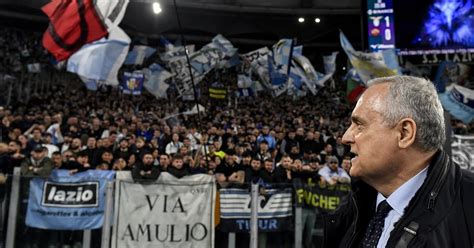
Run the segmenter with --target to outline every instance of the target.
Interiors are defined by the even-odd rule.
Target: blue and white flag
[[[234,66],[236,66],[240,64],[240,58],[238,52],[237,54],[238,49],[234,47],[230,41],[220,34],[218,34],[212,39],[212,43],[207,45],[208,46],[214,47],[218,49],[224,53],[222,60],[218,63],[217,68],[230,68]]]
[[[270,79],[272,86],[278,86],[284,84],[286,84],[288,80],[287,69],[285,70],[284,71],[282,65],[276,65],[273,61],[273,59],[269,59],[271,60],[268,60],[268,70],[270,77]]]
[[[274,86],[278,86],[282,84],[287,83],[288,79],[288,67],[291,61],[290,62],[291,49],[293,45],[293,39],[282,39],[276,43],[272,48],[272,54],[271,58],[268,63],[271,83]]]
[[[203,79],[205,75],[213,69],[217,67],[220,62],[224,59],[225,55],[223,51],[216,47],[213,43],[209,43],[198,51],[189,55],[191,70],[189,70],[187,61],[185,57],[181,56],[173,58],[168,62],[169,67],[174,77],[179,96],[182,97],[183,95],[194,87],[193,80],[195,85],[199,83]]]
[[[202,75],[207,74],[210,70],[214,68],[223,60],[225,55],[223,51],[217,48],[210,43],[191,55],[190,58],[190,62],[191,66],[194,71],[193,73],[197,73],[198,75]],[[188,74],[189,76],[189,69]]]
[[[154,53],[156,52],[156,49],[147,46],[139,45],[134,45],[133,50],[129,52],[125,60],[124,64],[127,65],[142,65],[144,61]]]
[[[160,36],[160,43],[165,47],[166,51],[171,51],[174,47],[174,45],[167,39],[163,36]]]
[[[355,69],[365,85],[370,79],[378,77],[392,76],[397,75],[399,69],[398,66],[393,68],[389,67],[386,63],[385,59],[382,53],[378,52],[374,53],[366,53],[355,50],[352,46],[349,41],[341,31],[340,34],[340,39],[341,45],[343,49],[346,53],[352,65]],[[395,66],[392,62],[390,66]]]
[[[297,56],[293,56],[293,63],[291,72],[292,71],[300,77],[302,81],[311,92],[314,95],[316,95],[320,88],[324,87],[326,81],[332,77],[332,74],[325,75],[316,71],[310,61],[304,56],[300,56],[296,55]],[[290,77],[294,79],[294,76]]]
[[[168,79],[173,75],[168,71],[166,70],[158,64],[154,63],[147,68],[142,70],[145,76],[144,87],[152,94],[158,99],[162,98],[166,99],[167,97],[166,91],[170,86],[164,81]]]
[[[293,49],[293,55],[303,55],[303,45],[298,45],[300,46],[294,46]]]
[[[102,227],[104,221],[105,199],[105,194],[107,181],[112,181],[115,175],[115,171],[90,170],[72,175],[70,175],[68,170],[53,170],[49,179],[39,178],[33,178],[30,183],[30,188],[28,206],[26,218],[26,225],[32,227],[43,229],[66,230],[75,230],[96,229]]]
[[[283,189],[279,190],[273,189],[266,189],[266,195],[259,195],[258,202],[258,232],[273,232],[285,230],[291,230],[293,219],[293,198],[291,189]],[[249,192],[245,189],[226,188],[220,190],[220,229],[225,232],[249,232],[251,215],[250,203],[251,199]],[[262,181],[258,181],[264,187],[269,187],[271,186]]]
[[[170,61],[186,55],[186,51],[189,55],[190,54],[194,53],[195,49],[195,45],[187,45],[186,48],[183,46],[169,46],[169,44],[167,48],[166,46],[166,52],[159,54],[160,59],[165,62],[169,62]]]
[[[439,66],[435,78],[434,82],[437,89],[439,93],[445,92],[446,88],[452,84],[456,84],[460,86],[464,86],[464,84],[467,80],[469,76],[469,70],[470,70],[469,66],[461,63],[456,63],[448,61],[443,61]]]
[[[385,49],[380,51],[381,55],[382,54],[384,62],[389,69],[396,71],[397,74],[399,75],[403,74],[401,72],[401,68],[399,65],[398,57],[396,54],[396,53],[395,49]]]
[[[290,58],[291,48],[293,45],[293,40],[291,39],[282,39],[276,43],[272,48],[273,56],[273,60],[274,64],[278,67],[282,66],[282,70],[286,69],[287,70],[290,62]]]
[[[263,87],[270,88],[271,88],[271,83],[270,81],[268,61],[270,56],[270,51],[267,47],[263,47],[261,48],[253,51],[246,54],[241,55],[244,61],[246,61],[251,67],[253,72],[258,75],[258,76]]]
[[[67,71],[78,74],[85,83],[90,83],[94,80],[97,85],[100,84],[118,85],[117,73],[122,66],[128,51],[130,42],[130,39],[126,33],[118,27],[117,27],[109,33],[109,39],[104,38],[98,41],[85,45],[68,59],[67,67]]]
[[[143,73],[139,72],[132,72],[134,73],[125,72],[124,74],[122,88],[124,94],[140,95],[143,87],[144,81],[145,78]]]
[[[452,116],[458,119],[467,124],[471,123],[474,119],[474,90],[469,89],[455,84],[453,84],[446,88],[446,92],[439,94],[440,100],[445,110],[449,112]]]
[[[323,60],[324,64],[325,74],[334,74],[336,70],[336,58],[338,54],[338,52],[332,52],[332,54],[327,56],[323,56]]]
[[[255,94],[252,88],[239,88],[237,92],[237,96],[240,97],[245,97],[254,96]]]
[[[434,83],[439,93],[443,93],[446,91],[446,87],[451,83],[451,79],[450,75],[452,75],[453,71],[457,69],[457,67],[455,63],[450,61],[443,61],[439,66],[433,83]]]
[[[217,34],[212,40],[212,44],[216,46],[215,47],[221,50],[227,57],[231,57],[232,56],[236,53],[238,49],[234,47],[230,41],[220,34]]]

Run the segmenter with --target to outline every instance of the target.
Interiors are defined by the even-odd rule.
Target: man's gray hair
[[[403,118],[412,118],[416,124],[417,128],[415,140],[415,144],[420,148],[426,151],[433,151],[442,148],[446,139],[443,109],[435,87],[431,81],[422,78],[407,76],[392,76],[373,79],[368,82],[369,87],[376,84],[389,83],[389,91],[385,103],[385,110],[383,114],[385,125],[394,126]]]

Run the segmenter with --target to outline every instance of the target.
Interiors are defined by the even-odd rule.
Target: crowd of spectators
[[[124,96],[116,89],[93,92],[84,88],[56,85],[52,91],[41,96],[34,96],[27,105],[18,107],[8,106],[0,108],[2,143],[0,152],[9,156],[2,165],[4,173],[11,174],[13,167],[21,166],[23,174],[46,175],[39,164],[48,164],[44,169],[49,171],[53,168],[66,169],[73,173],[89,169],[130,170],[135,178],[156,178],[160,172],[166,171],[178,177],[198,173],[214,174],[221,186],[249,182],[250,174],[255,177],[255,170],[259,170],[266,182],[286,182],[292,175],[277,172],[283,158],[291,160],[284,168],[291,171],[313,171],[327,165],[330,157],[334,157],[339,165],[348,154],[349,148],[341,144],[341,136],[348,122],[349,105],[324,96],[335,93],[330,89],[323,89],[318,96],[292,101],[262,97],[250,99],[228,106],[226,102],[210,102],[204,105],[206,113],[201,113],[202,123],[198,120],[197,115],[171,115],[189,108],[193,104],[181,102],[174,105],[168,101],[160,101],[144,96],[136,97]],[[261,164],[258,168],[250,165],[253,158]],[[310,163],[319,164],[311,168]]]

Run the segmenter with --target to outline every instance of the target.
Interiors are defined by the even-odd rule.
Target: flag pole
[[[181,22],[179,16],[178,8],[177,5],[176,0],[173,0],[175,10],[176,14],[176,19],[177,19],[180,36],[183,43],[187,65],[193,89],[194,97],[194,101],[196,105],[197,112],[198,118],[197,124],[201,134],[202,136],[203,132],[202,122],[201,111],[199,105],[198,96],[194,79],[194,75],[193,75],[188,52],[187,47],[186,49],[187,44],[183,34]],[[206,168],[208,165],[208,156],[205,156],[206,160]]]
[[[290,52],[288,60],[287,76],[287,80],[286,85],[288,91],[290,80],[290,74],[292,61],[293,53],[294,48],[296,41],[297,38],[293,38],[291,41]]]

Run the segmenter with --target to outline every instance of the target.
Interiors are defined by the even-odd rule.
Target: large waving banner
[[[269,73],[268,63],[270,52],[270,51],[267,47],[263,47],[261,48],[256,50],[248,53],[247,54],[243,54],[241,55],[243,60],[247,62],[251,67],[254,72],[258,75],[263,85],[267,88],[271,88],[271,85]]]
[[[293,206],[291,189],[279,190],[268,190],[263,194],[259,194],[258,205],[258,224],[259,232],[271,232],[287,230],[291,230],[293,226],[293,221],[292,206]],[[220,229],[224,232],[250,232],[251,202],[251,196],[248,190],[244,189],[220,189]]]
[[[347,55],[352,65],[356,70],[365,85],[370,79],[378,77],[392,76],[397,75],[399,69],[397,63],[393,60],[393,56],[384,56],[384,54],[380,52],[370,53],[365,53],[360,51],[356,51],[351,44],[344,34],[340,31],[340,39],[341,45],[343,49]]]
[[[221,62],[225,55],[223,51],[216,47],[213,43],[209,43],[209,44],[203,47],[203,48],[189,56],[191,68],[191,72],[190,72],[186,58],[187,57],[180,57],[172,58],[169,62],[169,66],[174,77],[179,96],[182,96],[191,90],[193,86],[191,76],[195,77],[194,78],[194,83],[197,85],[204,77],[207,73],[217,66],[219,62]]]
[[[296,203],[300,206],[307,208],[316,208],[323,212],[331,212],[335,211],[343,200],[347,198],[351,190],[350,184],[338,184],[333,186],[329,185],[322,185],[317,182],[313,182],[311,178],[309,178],[308,181],[304,182],[298,179],[293,181],[296,192]]]
[[[203,174],[190,176],[179,179],[165,172],[161,174],[156,182],[144,184],[137,183],[129,179],[120,180],[119,175],[116,186],[115,222],[112,247],[214,247],[214,229],[215,181],[213,176]],[[130,174],[127,174],[128,179]]]
[[[26,221],[27,226],[44,229],[67,230],[80,230],[100,228],[103,224],[104,216],[106,183],[114,178],[115,172],[109,171],[90,170],[73,175],[69,175],[69,170],[53,170],[52,174],[49,179],[39,178],[32,179],[30,183],[30,190]]]

